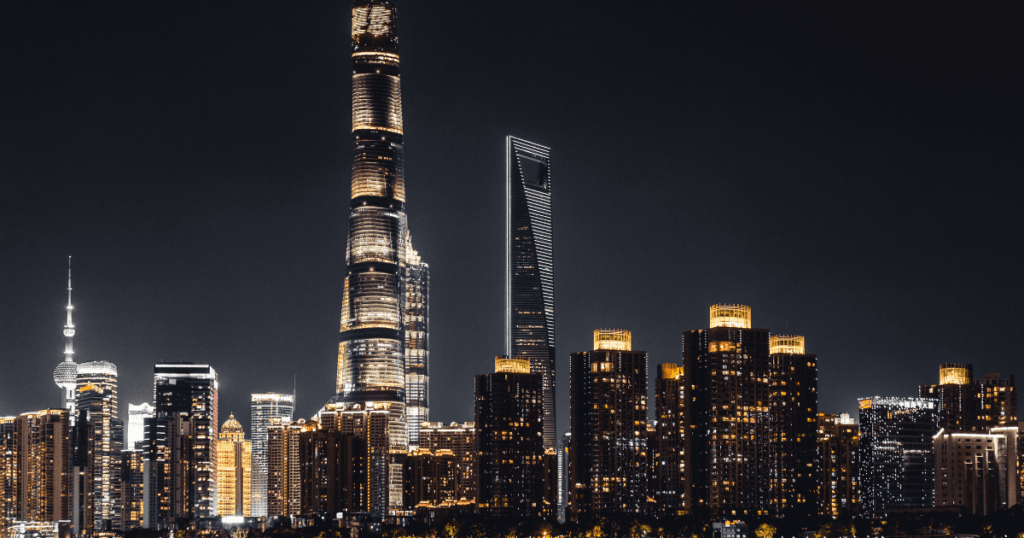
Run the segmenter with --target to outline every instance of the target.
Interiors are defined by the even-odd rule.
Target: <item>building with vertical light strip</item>
[[[267,479],[269,471],[267,458],[269,427],[271,421],[275,419],[291,421],[294,411],[294,395],[274,393],[252,393],[251,399],[252,451],[252,517],[264,517],[268,515],[267,494]]]
[[[541,374],[544,406],[544,449],[557,449],[555,401],[555,325],[550,148],[508,135],[506,142],[506,286],[505,355],[509,357],[527,357],[530,361],[532,373]]]

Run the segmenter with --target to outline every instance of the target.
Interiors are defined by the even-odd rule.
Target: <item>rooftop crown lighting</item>
[[[751,309],[748,305],[734,304],[715,304],[710,307],[710,328],[724,327],[741,328],[751,328]]]
[[[623,329],[611,329],[603,328],[594,330],[594,350],[601,350],[631,351],[631,331]]]

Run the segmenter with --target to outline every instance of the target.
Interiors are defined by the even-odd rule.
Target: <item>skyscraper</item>
[[[144,423],[146,418],[152,417],[153,413],[153,406],[148,403],[137,404],[139,405],[128,403],[128,422],[126,430],[126,435],[125,450],[142,450],[145,437]]]
[[[774,515],[813,518],[818,512],[818,483],[820,463],[817,450],[818,412],[817,377],[817,356],[805,353],[805,337],[796,335],[770,335],[770,374],[769,419],[770,495]]]
[[[556,499],[545,499],[544,471],[542,375],[531,373],[530,359],[497,357],[495,363],[496,373],[475,376],[475,412],[479,451],[477,504],[481,513],[491,516],[508,517],[552,517],[554,513]]]
[[[684,381],[683,370],[676,364],[667,363],[658,365],[658,374],[655,380],[656,425],[653,445],[647,447],[651,453],[652,467],[650,474],[650,489],[659,515],[677,516],[687,512],[689,499],[687,494],[690,489],[687,483],[686,463],[687,445],[689,439],[686,416],[688,391]]]
[[[245,439],[243,427],[231,414],[222,426],[217,444],[217,456],[218,460],[217,471],[217,516],[252,516],[251,489],[252,465],[252,442]]]
[[[860,399],[860,482],[862,514],[868,517],[884,517],[889,509],[926,508],[934,506],[935,471],[933,438],[939,429],[939,402],[935,399],[925,398],[876,397]]]
[[[294,410],[294,395],[274,393],[253,393],[251,397],[252,455],[252,507],[251,514],[255,517],[263,517],[267,515],[267,488],[268,466],[267,456],[268,438],[268,431],[271,420],[280,419],[291,422]]]
[[[859,514],[860,500],[858,469],[860,438],[860,430],[855,421],[846,414],[839,415],[818,413],[818,450],[821,463],[818,498],[820,515],[833,517],[852,516]]]
[[[453,422],[448,425],[438,422],[424,423],[420,432],[420,449],[436,453],[440,451],[449,451],[454,455],[458,472],[458,492],[454,499],[459,500],[474,501],[476,496],[477,482],[477,471],[478,433],[474,422],[467,422],[460,424]]]
[[[16,429],[17,425],[17,418],[13,416],[0,417],[0,528],[5,528],[12,522],[18,519],[18,501],[17,497],[19,489],[18,453]]]
[[[120,485],[117,479],[117,469],[120,462],[120,437],[115,431],[121,427],[117,417],[117,370],[113,364],[102,360],[78,365],[78,386],[75,406],[79,416],[74,427],[76,443],[74,452],[75,482],[73,486],[73,528],[80,532],[100,532],[112,530],[114,526],[120,524]]]
[[[429,266],[422,261],[417,251],[411,248],[411,240],[407,230],[405,239],[406,251],[404,272],[405,290],[405,307],[404,312],[405,342],[406,405],[408,440],[410,449],[419,448],[421,424],[429,420],[428,388],[429,370]]]
[[[268,430],[268,448],[267,452],[268,468],[267,491],[268,516],[288,516],[301,513],[301,494],[302,488],[301,479],[302,469],[299,452],[299,437],[305,422],[302,418],[294,422],[282,418],[270,419]]]
[[[647,352],[631,350],[631,332],[620,329],[594,330],[594,351],[573,353],[570,358],[570,411],[573,436],[570,448],[570,495],[567,519],[589,518],[612,513],[627,514],[644,514],[648,513]]]
[[[159,363],[154,366],[154,416],[146,421],[145,457],[147,472],[145,512],[146,528],[168,528],[179,518],[193,518],[212,517],[216,515],[217,444],[218,382],[216,371],[210,365],[189,363]]]
[[[20,414],[16,419],[15,426],[17,469],[18,473],[17,518],[25,521],[52,522],[71,519],[70,440],[70,416],[67,409],[49,409],[36,412]]]
[[[685,385],[691,388],[690,409],[686,418],[691,436],[686,464],[692,490],[688,493],[691,512],[702,513],[707,510],[713,518],[769,514],[769,508],[769,475],[771,467],[769,455],[769,408],[771,364],[769,356],[769,330],[752,328],[750,306],[733,304],[717,304],[710,307],[710,328],[685,332],[683,336],[683,372]]]
[[[62,407],[74,413],[73,409],[75,396],[77,366],[74,362],[73,339],[75,332],[75,327],[72,320],[72,313],[73,307],[71,303],[71,259],[69,255],[68,266],[68,303],[66,307],[66,324],[63,330],[65,342],[64,360],[54,369],[54,382],[62,390]]]
[[[509,135],[506,139],[506,286],[505,355],[509,357],[526,357],[530,360],[531,372],[541,375],[543,386],[544,418],[544,449],[557,449],[555,401],[555,322],[550,149]]]
[[[1015,506],[1019,500],[1020,473],[1018,469],[1019,441],[1019,427],[993,427],[987,432],[960,432],[941,430],[934,436],[935,478],[935,508],[958,507],[968,513],[986,515]]]

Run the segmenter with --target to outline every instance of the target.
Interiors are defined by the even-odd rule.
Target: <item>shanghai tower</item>
[[[389,438],[392,449],[404,450],[408,445],[406,430],[406,366],[405,362],[407,262],[424,265],[418,260],[407,260],[407,253],[414,252],[407,243],[403,147],[403,131],[396,10],[389,0],[357,0],[353,3],[351,24],[353,73],[352,120],[353,143],[350,210],[338,362],[337,401],[347,408],[388,410],[391,424]]]
[[[511,358],[529,358],[531,372],[541,374],[544,412],[544,449],[556,449],[555,398],[555,336],[553,246],[550,158],[549,148],[509,135],[506,139],[506,258],[505,354]]]

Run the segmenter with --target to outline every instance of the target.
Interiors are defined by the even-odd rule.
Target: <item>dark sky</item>
[[[679,360],[681,332],[707,326],[709,304],[735,301],[753,306],[754,326],[803,335],[820,360],[820,409],[854,413],[859,395],[916,395],[918,385],[936,381],[939,362],[970,361],[977,372],[1021,373],[1021,206],[1024,174],[1021,40],[1016,16],[996,6],[731,3],[656,2],[446,1],[399,0],[409,219],[414,245],[431,266],[431,419],[472,420],[472,376],[492,371],[492,357],[502,350],[504,191],[504,136],[511,133],[553,148],[560,432],[568,427],[568,355],[591,347],[594,327],[631,328],[635,348],[650,351],[650,365]],[[350,70],[347,2],[0,2],[0,416],[58,404],[51,371],[61,359],[66,255],[74,255],[77,359],[113,361],[119,367],[122,408],[151,398],[153,364],[160,361],[210,362],[221,374],[221,422],[231,410],[247,425],[249,392],[290,389],[297,374],[299,415],[310,416],[334,391],[349,187]]]

